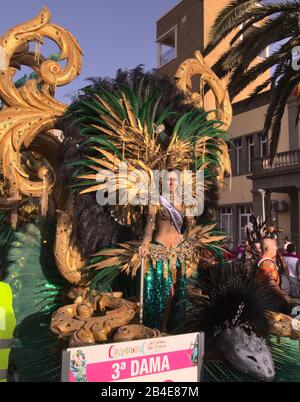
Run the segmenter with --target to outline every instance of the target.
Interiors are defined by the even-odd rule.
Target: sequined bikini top
[[[184,222],[185,214],[177,209],[165,199],[162,197],[160,197],[161,201],[161,203],[157,213],[158,218],[162,220],[168,221],[175,226],[178,232],[180,233]]]
[[[165,208],[162,206],[160,206],[157,213],[158,218],[162,220],[173,222],[171,216],[170,212]],[[185,216],[183,212],[182,211],[178,211],[182,216],[183,220]]]

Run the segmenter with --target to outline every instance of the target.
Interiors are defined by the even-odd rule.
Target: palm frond
[[[252,0],[233,0],[219,13],[209,34],[210,41],[203,54],[206,55],[211,51],[234,29],[238,27],[244,19],[247,11],[255,6],[256,1]]]
[[[230,76],[228,87],[230,96],[233,99],[240,93],[264,74],[270,72],[269,76],[254,89],[250,95],[249,102],[258,94],[271,87],[271,102],[268,109],[265,123],[264,132],[269,134],[270,140],[270,157],[273,158],[276,152],[280,133],[280,122],[288,97],[293,91],[292,85],[296,86],[299,82],[298,71],[290,71],[292,59],[293,48],[299,45],[299,36],[300,32],[298,20],[300,9],[299,1],[294,0],[282,2],[270,3],[264,2],[236,0],[231,2],[228,6],[224,8],[218,16],[211,30],[211,39],[206,49],[206,53],[210,52],[225,38],[239,28],[231,40],[229,49],[222,54],[213,67],[214,72],[220,77]],[[271,48],[273,44],[278,44],[278,49],[263,60],[257,62],[257,58],[267,47]],[[255,24],[255,30],[250,28]]]
[[[272,68],[277,66],[277,68],[269,79],[265,80],[269,83],[268,84],[262,83],[260,85],[262,89],[266,88],[269,84],[275,83],[278,78],[282,73],[282,67],[291,56],[293,47],[299,45],[300,40],[297,41],[293,38],[286,43],[280,46],[280,48],[269,56],[250,68],[241,72],[241,70],[235,71],[231,78],[230,87],[230,94],[232,98],[233,98],[244,89],[252,82],[253,82],[264,73]],[[261,91],[257,91],[254,93],[258,93]]]
[[[290,71],[281,78],[271,94],[271,98],[270,103],[268,107],[266,119],[263,131],[263,133],[270,137],[270,153],[271,161],[274,157],[277,149],[281,127],[281,121],[285,108],[288,97],[290,96],[293,90],[298,83],[300,78],[300,74],[295,75],[295,73],[291,68]]]

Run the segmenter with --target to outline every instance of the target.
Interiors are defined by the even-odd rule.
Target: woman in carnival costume
[[[3,206],[11,211],[11,216],[5,217],[5,226],[10,217],[16,231],[7,237],[1,224],[1,237],[5,240],[0,251],[4,251],[7,280],[12,284],[17,325],[12,349],[20,381],[59,381],[61,366],[58,336],[63,346],[80,347],[115,340],[115,329],[119,340],[125,340],[118,331],[135,320],[137,303],[120,298],[120,289],[126,297],[137,297],[137,291],[127,292],[127,285],[134,283],[119,271],[135,276],[145,270],[145,323],[152,327],[169,328],[184,316],[185,307],[176,309],[178,301],[184,300],[188,282],[199,267],[206,277],[199,275],[200,287],[190,301],[195,306],[194,321],[185,328],[205,331],[208,339],[210,334],[230,351],[227,359],[237,358],[235,367],[245,369],[243,358],[249,356],[249,346],[269,363],[262,378],[270,380],[275,376],[263,342],[257,340],[250,331],[264,333],[266,319],[269,323],[268,296],[251,276],[246,278],[244,269],[223,268],[214,262],[223,237],[213,231],[212,211],[217,205],[219,187],[230,167],[224,127],[228,128],[232,117],[230,101],[219,80],[205,63],[200,53],[182,63],[176,75],[184,94],[170,81],[159,78],[156,73],[145,74],[138,68],[129,73],[120,71],[115,80],[94,79],[91,85],[83,89],[68,110],[67,116],[76,126],[64,127],[59,120],[68,107],[52,98],[56,88],[75,78],[81,67],[81,49],[72,35],[59,26],[50,24],[51,12],[44,8],[35,19],[18,26],[7,32],[1,42],[9,58],[9,67],[1,76],[1,96],[5,106],[1,111],[1,181],[1,190],[11,184]],[[181,176],[176,183],[173,173],[191,171],[190,182],[195,184],[198,170],[204,171],[204,186],[200,196],[193,190],[190,195],[195,202],[187,203],[175,197],[181,185]],[[170,197],[162,193],[151,203],[134,203],[137,187],[140,200],[149,199],[150,186],[137,183],[153,183],[153,171],[170,172],[171,188]],[[54,40],[62,51],[58,58],[68,61],[63,69],[55,62],[40,57],[39,46],[44,35]],[[30,80],[19,90],[13,85],[12,76],[23,59],[38,73],[37,81]],[[204,113],[204,80],[216,95],[216,111]],[[79,381],[85,381],[85,358],[81,355],[72,360],[73,370]],[[287,320],[277,334],[300,338],[300,330],[296,324]],[[285,374],[295,369],[297,360],[289,361],[285,348],[280,361]],[[137,340],[162,335],[159,331],[134,325],[140,329]],[[204,210],[200,217],[191,212],[200,199],[205,199]],[[45,128],[63,128],[63,143]],[[192,92],[192,78],[200,74],[200,93]],[[27,44],[33,40],[38,44],[34,55],[29,51]],[[242,355],[234,354],[235,341],[240,343]],[[26,221],[19,226],[21,204]],[[47,216],[53,222],[43,219],[42,226],[35,218]],[[251,374],[259,371],[252,358]],[[112,310],[113,314],[102,314],[105,308]],[[275,329],[280,322],[275,314]],[[126,174],[119,168],[126,164]],[[260,355],[260,346],[266,355]],[[215,265],[206,271],[207,265]],[[103,198],[109,199],[102,205]]]
[[[116,265],[123,271],[135,277],[143,262],[145,269],[145,307],[144,322],[147,326],[169,329],[168,320],[174,326],[176,321],[184,317],[184,305],[174,314],[172,300],[184,300],[187,280],[194,272],[201,261],[204,265],[206,260],[213,261],[212,255],[221,251],[219,243],[224,239],[214,229],[216,225],[210,222],[211,209],[216,203],[218,191],[225,173],[231,173],[226,141],[226,134],[221,128],[222,123],[217,120],[209,120],[206,113],[189,105],[184,105],[184,97],[168,79],[160,79],[154,74],[144,74],[140,67],[130,72],[119,72],[115,80],[101,80],[86,88],[70,108],[68,116],[80,125],[80,133],[69,145],[66,156],[70,158],[81,156],[81,160],[73,162],[72,182],[80,191],[75,200],[75,208],[86,200],[85,195],[96,192],[98,201],[103,199],[107,205],[99,207],[118,224],[128,227],[132,234],[132,240],[126,243],[118,241],[115,248],[93,250],[97,261],[92,264],[91,268],[98,270]],[[199,171],[204,173],[204,180],[196,191]],[[162,176],[162,192],[160,182],[155,175],[158,171]],[[196,223],[201,211],[201,226]],[[92,221],[88,231],[95,230]],[[142,202],[136,203],[136,193]],[[96,203],[96,193],[90,201]],[[169,314],[170,307],[173,312],[171,321]],[[97,238],[103,229],[98,227]],[[120,167],[126,166],[126,173]],[[78,152],[74,152],[74,143]],[[183,188],[189,189],[183,194]]]

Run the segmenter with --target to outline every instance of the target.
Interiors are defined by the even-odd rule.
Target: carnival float
[[[200,52],[180,65],[173,82],[139,67],[131,71],[119,71],[114,79],[95,79],[79,92],[69,106],[55,99],[56,89],[69,83],[81,73],[82,51],[72,33],[51,22],[51,12],[45,7],[37,17],[13,28],[2,36],[0,43],[5,55],[5,64],[0,67],[0,97],[3,105],[0,112],[1,200],[1,266],[12,289],[14,310],[17,322],[11,353],[12,370],[20,381],[60,381],[62,353],[67,349],[146,339],[163,338],[168,335],[205,332],[204,381],[273,380],[283,381],[299,379],[300,365],[298,342],[300,338],[300,321],[281,311],[268,286],[255,280],[254,270],[247,269],[239,262],[225,263],[222,259],[224,234],[219,232],[213,219],[219,191],[230,172],[227,132],[232,121],[232,108],[226,88],[205,62]],[[204,200],[200,216],[191,213],[199,195],[194,193],[188,208],[176,208],[175,200],[159,197],[150,205],[133,203],[137,185],[152,180],[154,171],[181,172],[191,171],[190,181],[193,189],[198,171],[204,172],[204,183],[201,195]],[[52,40],[59,47],[59,61],[43,57],[41,50],[45,38]],[[15,84],[15,74],[22,66],[30,67],[37,75],[18,88]],[[215,110],[205,110],[204,92],[211,91],[215,99]],[[166,247],[161,240],[166,230],[180,242]],[[139,185],[139,197],[144,200],[155,189]],[[192,82],[195,76],[200,76],[201,90],[194,93]],[[107,199],[114,196],[123,202],[100,204],[101,195]],[[110,172],[113,181],[105,181],[101,175],[104,170]],[[120,165],[125,163],[127,172],[119,174]],[[83,360],[83,354],[79,353],[77,358]]]

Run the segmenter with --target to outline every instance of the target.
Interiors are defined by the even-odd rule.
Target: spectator
[[[291,298],[286,294],[282,290],[280,286],[281,279],[279,269],[276,262],[278,250],[278,244],[276,239],[268,238],[264,238],[261,245],[262,257],[258,264],[257,271],[257,280],[268,281],[272,287],[274,292],[281,300],[287,304],[291,304]]]
[[[257,263],[260,258],[261,253],[260,252],[260,244],[252,243],[252,244],[247,240],[246,239],[243,243],[243,249],[240,249],[240,251],[238,255],[238,259],[240,259],[243,264],[243,267],[249,271],[251,271],[256,268]]]
[[[286,250],[287,252],[284,257],[284,260],[287,267],[288,268],[289,276],[296,279],[300,282],[300,263],[299,259],[296,254],[296,249],[294,244],[290,242],[287,246]]]
[[[246,242],[244,241],[242,241],[239,246],[237,252],[237,258],[240,259],[241,259],[245,251],[246,247]]]
[[[231,238],[229,236],[226,242],[224,257],[227,260],[232,260],[236,258],[236,251],[235,251],[233,242]]]
[[[246,239],[243,243],[243,248],[239,254],[238,257],[239,259],[246,260],[252,258],[251,248],[249,243]]]
[[[291,243],[288,236],[287,235],[284,239],[284,250],[286,253],[288,245],[291,244]]]
[[[234,252],[234,245],[231,237],[230,236],[227,240],[227,250],[231,252]]]

